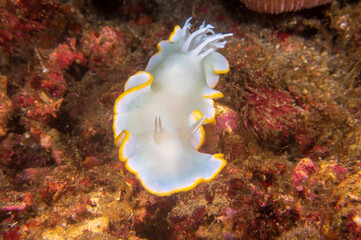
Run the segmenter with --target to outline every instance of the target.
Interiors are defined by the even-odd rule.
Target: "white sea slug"
[[[216,154],[212,155],[198,152],[197,149],[203,144],[204,136],[203,124],[215,122],[215,111],[213,99],[223,97],[222,93],[213,89],[218,81],[219,75],[229,71],[229,65],[226,59],[216,50],[225,46],[226,42],[224,38],[233,35],[216,33],[212,30],[214,26],[202,24],[199,29],[190,34],[189,30],[191,26],[189,18],[183,27],[176,26],[167,41],[163,41],[158,44],[158,53],[152,56],[145,71],[141,71],[130,77],[126,83],[122,94],[117,98],[114,108],[114,124],[113,124],[115,143],[119,148],[119,158],[126,163],[126,168],[135,175],[149,192],[161,196],[169,195],[176,192],[189,190],[195,187],[198,183],[208,181],[214,178],[226,164],[222,154]]]

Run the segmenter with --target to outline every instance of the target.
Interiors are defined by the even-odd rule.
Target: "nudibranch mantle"
[[[114,108],[114,122],[113,126],[115,143],[119,148],[119,158],[126,163],[126,168],[135,175],[149,192],[161,196],[169,195],[176,192],[190,190],[200,182],[209,181],[215,177],[226,164],[222,154],[216,154],[212,155],[198,152],[197,149],[203,144],[204,136],[203,124],[215,122],[215,111],[213,99],[223,97],[222,93],[213,89],[216,85],[220,75],[229,72],[229,62],[216,50],[224,47],[227,42],[223,39],[233,34],[220,34],[213,31],[214,26],[202,24],[199,29],[192,33],[188,33],[191,26],[189,18],[183,27],[176,26],[167,41],[163,41],[158,44],[158,53],[151,57],[145,71],[141,71],[130,77],[126,83],[122,94],[117,98]]]

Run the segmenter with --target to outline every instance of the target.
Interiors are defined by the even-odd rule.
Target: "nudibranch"
[[[219,75],[229,72],[229,62],[216,50],[225,46],[226,42],[225,38],[232,35],[215,33],[212,25],[203,23],[198,29],[192,33],[188,32],[191,26],[189,18],[183,27],[176,26],[167,41],[161,41],[158,45],[158,51],[150,60],[145,71],[141,71],[130,77],[125,84],[124,91],[116,100],[114,108],[114,121],[113,126],[115,143],[119,148],[119,160],[126,162],[126,167],[130,172],[134,173],[146,190],[156,195],[165,196],[176,192],[189,190],[195,187],[198,183],[208,181],[214,178],[226,164],[222,154],[207,154],[196,151],[203,144],[204,134],[203,124],[215,122],[215,111],[213,99],[223,97],[222,93],[214,89],[219,79]]]

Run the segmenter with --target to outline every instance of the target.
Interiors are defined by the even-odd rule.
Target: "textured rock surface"
[[[361,64],[361,1],[349,0],[335,1],[325,7],[275,16],[260,14],[247,10],[239,14],[241,2],[236,2],[237,7],[230,8],[228,4],[235,1],[203,0],[150,0],[118,1],[112,6],[109,1],[61,1],[62,5],[50,0],[20,0],[0,2],[0,13],[5,20],[0,22],[0,194],[0,239],[111,239],[360,239],[361,235]],[[234,34],[222,51],[230,64],[230,72],[221,78],[217,87],[225,96],[215,104],[217,111],[217,125],[205,125],[206,139],[200,150],[209,153],[223,152],[228,164],[216,178],[189,191],[165,197],[157,197],[147,192],[118,158],[118,150],[113,142],[112,120],[114,101],[121,92],[127,78],[145,67],[150,57],[157,52],[157,43],[167,38],[175,25],[182,24],[190,15],[196,28],[205,20],[221,32]]]

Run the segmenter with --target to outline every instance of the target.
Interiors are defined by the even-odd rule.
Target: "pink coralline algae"
[[[224,175],[217,181],[207,185],[201,185],[192,192],[186,193],[179,199],[168,214],[167,220],[170,224],[171,238],[177,239],[177,236],[182,236],[182,239],[269,239],[277,236],[292,227],[293,222],[298,220],[299,214],[294,198],[289,194],[284,192],[280,194],[277,184],[277,177],[288,173],[282,172],[274,175],[269,179],[273,179],[273,185],[269,187],[264,187],[257,182],[258,177],[252,176],[251,172],[243,170],[230,163],[225,169]],[[258,160],[257,164],[265,164]],[[276,162],[272,163],[268,162],[273,166]]]
[[[126,51],[122,35],[124,35],[118,31],[117,31],[112,27],[106,26],[101,28],[99,32],[92,31],[84,33],[82,38],[80,47],[85,56],[89,60],[88,67],[89,69],[95,72],[103,79],[109,79],[109,72],[114,69],[114,65],[120,64],[124,59],[124,52]]]
[[[7,11],[0,8],[0,14],[2,17],[2,21],[0,21],[1,30],[0,33],[0,46],[1,46],[8,51],[12,52],[17,41],[31,33],[33,31],[42,29],[45,26],[39,23],[40,22],[32,21],[26,22],[15,14],[15,11]]]
[[[237,130],[237,125],[239,121],[239,119],[238,115],[235,111],[228,107],[224,106],[222,106],[218,104],[216,107],[217,114],[216,117],[216,121],[217,127],[223,134],[226,133],[230,134],[235,131]]]
[[[225,159],[245,158],[247,153],[246,144],[245,145],[246,139],[241,136],[239,129],[239,115],[236,111],[229,107],[219,104],[215,104],[216,112],[216,123],[215,128],[210,127],[212,126],[207,126],[206,131],[205,145],[201,148],[207,149],[207,151],[216,151],[225,152]],[[217,150],[220,146],[221,150]]]
[[[48,202],[56,201],[62,196],[60,195],[64,194],[72,189],[72,186],[69,180],[47,178],[40,189],[40,196],[43,202]]]
[[[26,78],[24,89],[18,92],[15,97],[15,104],[17,108],[20,108],[26,112],[26,116],[30,118],[47,124],[57,117],[57,114],[64,99],[63,98],[68,88],[68,84],[64,76],[64,72],[73,64],[84,64],[85,60],[83,54],[77,50],[75,46],[76,42],[74,38],[68,38],[66,44],[61,44],[57,47],[47,56],[48,61],[46,61],[40,56],[39,51],[35,51],[42,71],[41,73],[36,71]]]
[[[293,175],[292,180],[295,192],[302,193],[308,194],[309,193],[308,182],[307,182],[311,175],[317,172],[317,168],[311,159],[307,158],[303,158],[298,162],[296,166],[293,170]]]
[[[48,74],[46,79],[43,80],[41,86],[44,90],[48,90],[54,98],[55,97],[60,97],[64,96],[65,93],[67,88],[67,84],[61,73],[58,73],[52,72]]]
[[[50,63],[51,68],[54,70],[58,69],[59,70],[63,70],[67,68],[71,65],[72,65],[76,60],[79,64],[84,62],[84,58],[83,54],[76,49],[76,39],[72,38],[71,38],[67,40],[68,44],[61,44],[56,48],[52,52],[49,57]]]
[[[0,14],[1,18],[0,23],[0,49],[7,54],[12,54],[17,52],[16,49],[21,51],[23,53],[27,50],[34,47],[36,45],[41,45],[48,47],[55,41],[52,37],[60,35],[66,29],[64,25],[64,20],[66,12],[66,9],[61,7],[56,1],[42,0],[24,1],[20,0],[18,1],[2,1],[0,8]],[[70,15],[68,17],[67,21],[71,21]]]
[[[63,99],[56,100],[58,101],[49,100],[49,102],[42,102],[35,100],[34,102],[34,106],[28,110],[26,115],[31,118],[42,122],[48,123],[52,118],[56,118],[57,117],[57,113],[63,101]]]
[[[46,90],[54,97],[63,97],[65,93],[68,88],[67,83],[63,75],[63,71],[67,69],[74,63],[81,65],[85,64],[85,60],[83,54],[76,49],[76,39],[72,38],[68,38],[66,44],[61,44],[56,48],[52,52],[49,56],[49,60],[46,66],[44,65],[40,59],[40,63],[42,64],[43,70],[42,70],[45,76],[41,81],[41,87]]]
[[[46,149],[46,151],[50,151],[50,150],[52,146],[52,137],[49,135],[43,133],[43,134],[40,135],[40,145]]]
[[[34,195],[30,193],[27,193],[22,196],[21,195],[22,202],[19,203],[14,205],[5,205],[2,203],[0,207],[0,214],[8,213],[12,212],[13,213],[17,213],[25,211],[26,209],[33,206],[33,201]]]
[[[310,183],[315,187],[315,185],[323,185],[326,189],[327,187],[325,184],[331,183],[338,184],[346,177],[349,172],[347,169],[341,166],[337,163],[331,160],[327,162],[322,162],[318,168],[317,169],[317,173],[313,175],[310,179]]]
[[[250,85],[245,87],[244,98],[244,105],[242,112],[243,121],[246,128],[261,140],[273,143],[277,145],[286,142],[290,137],[294,135],[300,111],[297,107],[292,97],[288,92],[274,89],[270,89]]]

